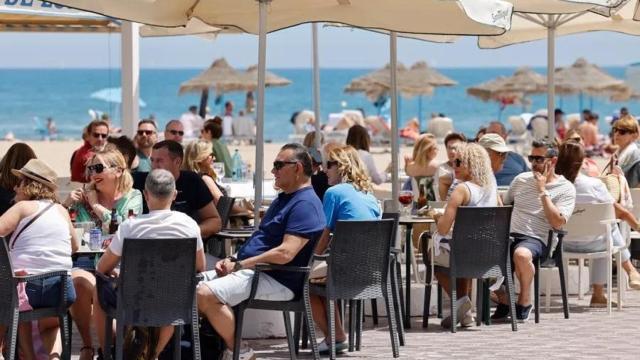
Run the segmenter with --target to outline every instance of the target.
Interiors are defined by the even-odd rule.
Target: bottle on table
[[[109,224],[109,231],[108,229],[109,234],[115,234],[118,229],[119,223],[118,224],[117,213],[116,208],[113,208],[111,212],[111,220]]]
[[[70,210],[69,208],[69,213],[70,219],[72,223],[74,226],[74,228],[76,223],[77,217],[77,210],[73,208],[71,208]]]
[[[234,154],[232,157],[232,168],[233,172],[232,176],[232,180],[237,181],[241,180],[242,178],[243,163],[240,155],[238,149],[235,149]]]
[[[420,184],[418,185],[419,189],[419,196],[417,200],[417,205],[416,209],[420,209],[425,206],[427,205],[426,188],[425,190],[426,185],[424,184]]]
[[[136,214],[135,214],[133,209],[129,209],[128,212],[127,218],[129,219],[133,219],[136,218]]]

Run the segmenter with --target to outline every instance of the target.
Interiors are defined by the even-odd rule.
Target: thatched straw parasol
[[[541,75],[526,67],[517,69],[513,75],[508,77],[501,76],[497,78],[480,84],[467,89],[467,94],[478,98],[484,101],[498,101],[506,96],[515,96],[522,98],[528,95],[546,92],[546,79]]]
[[[572,66],[563,68],[557,68],[555,71],[555,79],[557,91],[562,94],[575,94],[586,93],[592,95],[606,95],[612,91],[625,91],[626,86],[623,80],[617,79],[613,77],[598,67],[597,65],[588,63],[584,58],[578,58]]]
[[[386,94],[387,90],[382,84],[388,84],[390,81],[390,65],[386,64],[383,68],[353,79],[343,90],[347,93],[363,92],[372,102],[376,100],[381,96]],[[397,63],[398,91],[402,92],[401,87],[402,89],[400,78],[403,73],[407,71],[406,67],[401,63]],[[432,91],[432,87],[431,89],[426,89],[426,91]]]
[[[231,67],[223,57],[215,60],[210,67],[193,78],[185,82],[180,85],[179,94],[183,94],[189,92],[199,92],[213,88],[218,92],[219,87],[223,84],[237,82],[242,80],[240,73]]]
[[[257,65],[253,65],[244,72],[239,74],[238,78],[220,83],[217,88],[218,93],[222,93],[236,91],[255,91],[258,85],[257,80]],[[285,78],[268,71],[265,71],[265,87],[271,87],[286,86],[292,83],[291,81]]]

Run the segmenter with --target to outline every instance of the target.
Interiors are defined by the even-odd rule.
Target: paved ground
[[[614,309],[610,317],[604,309],[589,309],[588,304],[588,294],[581,302],[575,297],[570,298],[571,310],[570,319],[564,320],[560,307],[559,298],[553,298],[551,313],[541,313],[541,320],[539,324],[533,323],[533,313],[528,323],[519,325],[517,333],[512,332],[509,324],[497,324],[461,330],[454,334],[444,330],[439,325],[439,320],[431,317],[429,329],[422,329],[420,318],[414,318],[413,327],[406,335],[406,346],[400,348],[400,359],[455,358],[494,359],[498,357],[506,359],[529,359],[532,353],[538,358],[616,359],[621,358],[632,359],[639,358],[637,336],[640,332],[640,291],[628,291],[624,309],[620,312]],[[379,328],[372,328],[371,320],[367,317],[363,337],[362,351],[342,354],[343,358],[375,358],[388,359],[392,357],[389,335],[383,319]],[[248,341],[255,348],[259,359],[278,359],[289,358],[285,339]],[[73,359],[78,359],[79,344],[76,332],[74,339]],[[302,350],[300,358],[311,358],[310,353]]]

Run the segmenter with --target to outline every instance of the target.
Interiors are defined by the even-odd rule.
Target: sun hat
[[[29,160],[21,169],[13,169],[11,170],[14,175],[20,177],[26,177],[30,179],[40,183],[54,190],[58,189],[57,188],[56,182],[57,180],[57,175],[54,170],[49,167],[45,162],[37,158]]]
[[[481,137],[478,142],[482,147],[498,152],[503,153],[509,152],[510,150],[506,145],[505,141],[500,135],[491,133],[490,134],[486,134]]]

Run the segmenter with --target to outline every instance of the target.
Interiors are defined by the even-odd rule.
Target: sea
[[[53,117],[59,132],[58,139],[79,139],[83,128],[90,119],[89,109],[109,113],[116,124],[120,123],[120,105],[91,98],[91,94],[101,89],[120,86],[120,69],[0,69],[0,139],[11,131],[17,139],[39,139],[43,137],[44,125],[48,117]],[[472,137],[481,125],[497,119],[506,123],[508,116],[537,110],[546,107],[546,94],[531,96],[532,104],[527,108],[509,105],[501,114],[499,105],[494,102],[483,102],[466,94],[466,88],[498,77],[511,75],[516,68],[442,68],[437,70],[458,82],[457,86],[437,88],[431,96],[407,98],[401,97],[399,101],[399,115],[401,127],[408,119],[421,115],[424,128],[431,113],[442,113],[454,120],[455,129]],[[161,127],[171,119],[179,118],[189,106],[199,104],[200,94],[178,95],[179,84],[198,74],[202,69],[140,69],[140,97],[147,105],[139,110],[142,119],[153,115]],[[312,109],[312,69],[268,69],[273,72],[292,81],[289,86],[267,88],[265,102],[265,140],[276,142],[286,141],[293,130],[290,120],[293,113],[303,109]],[[324,123],[329,115],[346,109],[362,108],[368,116],[379,111],[363,94],[347,94],[342,90],[351,80],[376,69],[321,69],[320,73],[321,113]],[[640,113],[640,104],[636,101],[614,103],[605,98],[591,98],[587,95],[558,97],[555,104],[569,114],[578,112],[583,108],[589,108],[598,113],[602,119],[611,115],[622,106],[627,106],[632,113]],[[220,97],[213,93],[208,100],[211,113],[219,114],[226,100],[234,101],[237,109],[244,108],[245,93],[227,93]],[[625,67],[604,67],[608,73],[618,78],[625,78]],[[601,119],[600,127],[605,131],[609,125]],[[540,73],[545,74],[545,68],[533,68]],[[381,113],[388,116],[388,111],[383,108]]]

